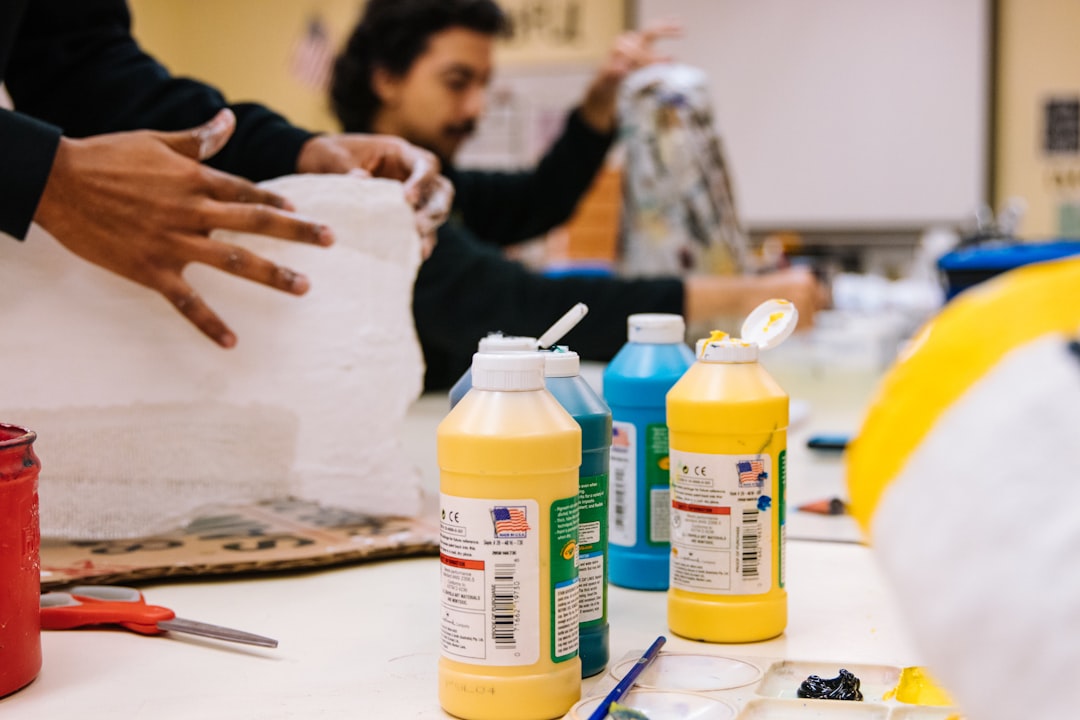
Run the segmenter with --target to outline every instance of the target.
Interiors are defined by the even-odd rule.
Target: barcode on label
[[[742,576],[743,580],[757,580],[759,573],[760,551],[760,533],[758,521],[759,510],[742,510],[742,550],[741,554]]]
[[[612,471],[613,504],[614,512],[612,520],[614,528],[618,531],[628,531],[627,524],[626,499],[627,491],[627,486],[624,469],[620,467],[614,467]]]
[[[519,586],[516,576],[517,565],[513,563],[495,563],[492,590],[492,637],[498,649],[516,649],[519,619],[518,604],[518,592]]]

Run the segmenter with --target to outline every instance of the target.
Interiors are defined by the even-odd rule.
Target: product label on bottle
[[[579,501],[578,559],[580,622],[582,626],[601,625],[606,615],[606,560],[605,555],[608,514],[607,502],[608,490],[608,474],[579,478]]]
[[[536,664],[540,657],[540,595],[541,591],[539,534],[542,521],[538,503],[532,499],[494,500],[464,498],[442,494],[441,500],[440,548],[441,570],[441,642],[443,655],[450,659],[477,665],[515,666]]]
[[[636,428],[632,423],[614,421],[610,457],[610,482],[611,486],[609,524],[609,540],[611,544],[633,548],[637,540],[636,522],[637,506],[636,450],[637,446]]]
[[[694,592],[720,594],[762,594],[772,588],[773,514],[779,510],[773,506],[772,458],[768,455],[726,455],[691,453],[672,450],[670,459],[675,469],[672,474],[671,531],[671,587]]]
[[[645,484],[648,501],[646,509],[646,523],[648,530],[648,542],[652,545],[666,545],[670,539],[670,509],[671,505],[670,486],[670,465],[668,427],[664,424],[648,424],[645,429],[646,437],[644,451]]]
[[[551,661],[557,663],[567,661],[577,655],[579,643],[579,585],[577,563],[579,516],[578,497],[574,497],[553,501],[550,512],[551,614],[550,622],[551,634]]]

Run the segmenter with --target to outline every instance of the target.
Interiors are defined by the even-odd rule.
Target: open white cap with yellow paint
[[[697,348],[697,358],[705,362],[734,363],[745,363],[756,362],[760,350],[766,350],[777,346],[790,336],[798,323],[798,311],[794,304],[789,301],[781,299],[771,299],[761,304],[748,315],[741,328],[741,338],[733,338],[722,332],[714,331],[709,338],[698,341]]]

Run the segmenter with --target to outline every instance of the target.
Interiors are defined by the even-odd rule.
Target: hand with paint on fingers
[[[84,139],[62,138],[34,219],[70,251],[88,261],[160,293],[203,333],[226,349],[236,344],[236,337],[181,276],[185,266],[194,261],[299,296],[309,289],[308,278],[241,248],[212,239],[209,232],[217,228],[264,235],[316,245],[331,245],[334,236],[326,226],[298,217],[286,199],[263,190],[248,181],[207,167],[200,162],[218,152],[233,132],[236,120],[231,110],[222,110],[209,122],[191,130],[176,132],[135,131],[100,135]]]
[[[416,211],[417,228],[424,240],[424,257],[429,255],[434,243],[434,231],[448,217],[453,197],[453,185],[440,174],[440,162],[434,154],[395,136],[366,134],[338,134],[313,137],[304,144],[297,161],[297,171],[303,173],[332,173],[361,172],[369,175],[402,181],[404,185],[405,198]]]
[[[671,21],[662,21],[649,24],[644,30],[624,33],[617,38],[609,56],[599,69],[597,74],[589,88],[581,107],[582,118],[597,132],[608,133],[614,129],[617,112],[617,99],[619,87],[625,77],[637,69],[659,62],[668,62],[673,58],[656,52],[654,46],[657,41],[680,36],[682,32],[681,24]]]

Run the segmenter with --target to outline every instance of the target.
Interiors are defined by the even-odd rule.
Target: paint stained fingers
[[[221,202],[264,205],[288,211],[294,211],[295,207],[285,198],[275,193],[268,191],[245,179],[204,166],[203,171],[209,183],[210,197]]]
[[[452,183],[443,176],[436,176],[435,180],[429,187],[427,196],[422,198],[416,210],[417,226],[422,235],[432,234],[449,216],[454,195],[454,189]]]
[[[204,334],[219,345],[225,348],[232,348],[236,343],[236,337],[221,319],[185,281],[178,279],[171,287],[159,290],[172,305]]]
[[[440,164],[434,155],[426,151],[410,147],[413,163],[411,172],[405,182],[404,187],[407,201],[416,208],[422,207],[428,200],[432,194],[444,188],[441,181],[446,180],[439,174]],[[451,185],[450,192],[452,197],[453,190]]]
[[[199,261],[234,275],[292,294],[301,295],[307,292],[310,287],[310,282],[307,277],[288,268],[278,265],[242,248],[222,243],[215,243],[211,248],[200,256]]]
[[[206,212],[205,219],[207,227],[269,236],[292,241],[324,246],[333,245],[334,237],[329,227],[296,214],[263,204],[223,203],[216,203]]]

